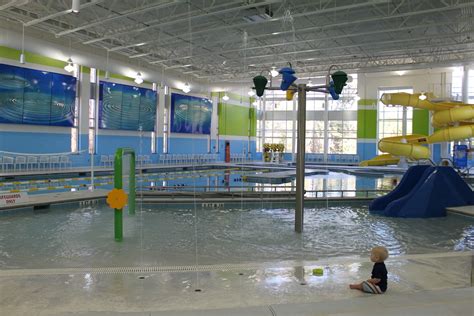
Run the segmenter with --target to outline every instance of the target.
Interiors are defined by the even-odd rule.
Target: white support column
[[[328,95],[326,92],[325,96],[324,115],[324,157],[323,159],[326,164],[328,161],[329,141],[328,131],[329,117],[328,111],[329,103]]]
[[[464,65],[463,68],[462,87],[462,102],[465,103],[469,103],[469,67],[468,65]]]
[[[447,142],[442,142],[440,145],[440,158],[443,159],[448,159],[450,158],[449,149],[449,143]],[[441,74],[441,86],[444,87],[446,86],[446,73],[444,72],[442,73]]]
[[[266,105],[267,99],[266,101],[266,97],[265,93],[263,97],[262,116],[262,126],[261,137],[262,145],[261,143],[262,155],[262,161],[264,161],[264,152],[263,145],[266,141],[265,137],[265,133],[266,127],[265,129],[266,119]]]
[[[296,131],[297,127],[296,125],[297,119],[297,115],[293,114],[292,119],[293,122],[292,127],[292,162],[295,163],[296,161],[296,146],[297,148],[296,139]],[[297,105],[296,100],[293,100],[293,113],[296,113],[297,108],[296,105]]]
[[[213,96],[211,100],[212,100],[213,108],[212,112],[211,127],[211,144],[213,139],[215,140],[215,149],[211,148],[210,154],[211,153],[218,153],[219,151],[219,124],[218,107],[220,96]]]

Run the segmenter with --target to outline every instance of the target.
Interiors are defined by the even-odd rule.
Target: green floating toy
[[[323,268],[316,268],[312,270],[313,275],[318,276],[323,276],[324,272]]]

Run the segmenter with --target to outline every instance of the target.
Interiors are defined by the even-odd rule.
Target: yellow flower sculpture
[[[108,193],[106,202],[111,208],[118,209],[122,209],[127,203],[128,197],[124,190],[122,189],[114,189]]]

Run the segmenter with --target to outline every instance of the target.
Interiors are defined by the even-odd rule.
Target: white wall
[[[450,91],[451,83],[451,78],[452,68],[440,68],[436,69],[412,70],[400,75],[395,72],[386,72],[362,74],[358,75],[358,90],[359,96],[363,99],[377,99],[378,89],[388,87],[412,87],[415,93],[424,92],[434,92],[436,96],[443,97],[442,93],[446,94],[446,88]],[[445,79],[445,85],[443,82]],[[450,95],[444,95],[448,97]]]

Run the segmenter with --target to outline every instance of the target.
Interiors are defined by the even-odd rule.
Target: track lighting
[[[191,91],[191,87],[190,87],[189,83],[186,82],[182,88],[182,91],[185,93],[189,93]]]
[[[72,0],[71,12],[75,13],[79,13],[80,9],[80,0]]]
[[[273,66],[270,72],[271,76],[274,77],[278,76],[279,72],[277,71],[275,66]]]
[[[144,82],[143,81],[142,74],[139,72],[137,72],[136,76],[134,80],[134,81],[136,84],[140,84]]]
[[[68,72],[70,72],[74,71],[74,66],[73,62],[71,58],[68,58],[67,63],[67,65],[63,68]]]

